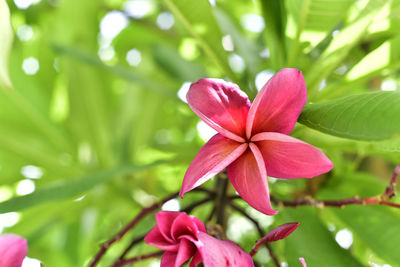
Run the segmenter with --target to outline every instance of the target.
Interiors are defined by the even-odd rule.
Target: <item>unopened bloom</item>
[[[293,69],[283,69],[269,80],[260,91],[252,104],[245,93],[235,84],[218,79],[202,79],[191,85],[187,95],[187,101],[192,110],[206,123],[218,132],[200,150],[190,165],[185,175],[180,193],[181,198],[187,192],[202,184],[225,168],[232,184],[241,197],[251,206],[261,212],[272,216],[278,212],[272,209],[270,201],[267,174],[273,177],[286,179],[297,178],[311,178],[329,171],[333,166],[332,162],[318,149],[304,142],[289,136],[307,100],[307,93],[304,79],[300,71]]]
[[[0,236],[0,267],[21,267],[23,261],[27,253],[28,248],[26,240],[16,235],[12,234],[4,234]]]
[[[157,247],[166,251],[163,255],[161,262],[161,267],[178,267],[192,258],[189,266],[193,267],[202,261],[205,267],[237,266],[248,267],[254,266],[253,262],[249,254],[245,253],[242,249],[232,242],[227,240],[219,240],[207,234],[204,224],[194,216],[190,216],[183,212],[162,211],[156,214],[157,225],[146,235],[145,242],[150,245]]]

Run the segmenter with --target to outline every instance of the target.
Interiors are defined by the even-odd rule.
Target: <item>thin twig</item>
[[[265,232],[262,229],[257,220],[256,220],[252,217],[244,210],[232,202],[229,203],[229,204],[232,208],[240,213],[253,223],[257,230],[261,239],[263,237],[265,236]],[[279,267],[281,266],[280,262],[278,258],[274,252],[271,246],[267,243],[265,243],[265,245],[274,263],[277,267]]]
[[[126,255],[133,247],[135,245],[139,243],[144,240],[145,235],[143,235],[139,237],[132,240],[130,244],[128,246],[123,252],[120,256],[118,260],[116,261],[120,261],[124,259]]]
[[[385,200],[387,200],[391,198],[395,195],[396,184],[398,177],[400,173],[400,164],[396,166],[392,175],[389,186],[387,187],[382,195],[382,199]]]
[[[147,259],[151,258],[155,258],[160,256],[165,252],[163,251],[158,251],[152,253],[139,256],[128,259],[122,260],[117,261],[113,266],[114,267],[118,267],[130,264]]]
[[[379,196],[373,197],[364,198],[354,197],[346,199],[336,200],[317,200],[310,198],[303,198],[289,201],[285,201],[279,200],[271,196],[271,201],[279,206],[284,207],[312,206],[314,206],[322,208],[326,206],[342,208],[348,205],[384,205],[393,207],[400,208],[400,204],[390,202],[381,200]]]

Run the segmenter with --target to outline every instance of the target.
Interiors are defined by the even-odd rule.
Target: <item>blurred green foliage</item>
[[[203,77],[225,78],[237,83],[252,99],[271,74],[284,67],[296,67],[304,73],[308,89],[309,101],[292,135],[322,149],[336,165],[332,172],[311,180],[281,180],[270,184],[272,194],[283,199],[310,195],[319,199],[341,199],[358,195],[364,197],[379,195],[388,183],[394,166],[399,161],[400,143],[400,94],[398,90],[400,61],[400,0],[265,0],[255,1],[227,0],[130,0],[69,0],[7,1],[11,14],[11,23],[16,35],[11,51],[9,71],[13,87],[7,86],[5,62],[8,39],[0,42],[0,211],[0,231],[17,233],[29,239],[29,257],[40,259],[47,266],[85,266],[97,251],[99,243],[111,237],[141,209],[166,195],[179,190],[187,166],[205,141],[199,135],[199,120],[183,101],[185,85]],[[298,257],[304,257],[310,266],[369,266],[374,263],[400,266],[400,258],[395,248],[400,244],[400,210],[377,206],[353,206],[342,209],[309,207],[297,208],[281,208],[277,216],[270,217],[255,213],[264,230],[284,222],[299,221],[302,225],[290,237],[273,245],[279,258],[293,266],[299,266]],[[237,213],[229,210],[232,219],[228,219],[228,236],[248,250],[257,238],[256,231],[250,225],[247,232],[239,231],[245,225]],[[150,217],[107,253],[100,266],[109,266],[133,237],[146,233],[156,222]],[[352,233],[351,246],[344,250],[334,239],[343,228]],[[207,204],[192,213],[203,220],[207,219],[212,204]],[[7,31],[4,7],[0,4],[0,35]],[[131,257],[149,251],[150,247],[142,244],[130,252]],[[268,254],[260,252],[257,259],[267,266],[273,266]],[[179,204],[187,205],[198,199],[197,195],[188,194]],[[19,219],[17,223],[9,223],[10,217]],[[148,267],[150,260],[137,265]],[[204,186],[214,186],[212,180]],[[237,203],[252,212],[245,204]]]

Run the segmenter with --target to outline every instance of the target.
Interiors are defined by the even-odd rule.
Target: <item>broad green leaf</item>
[[[286,47],[285,36],[286,18],[286,14],[284,11],[284,1],[276,0],[269,1],[261,1],[261,6],[266,26],[264,33],[265,40],[270,51],[272,68],[278,70],[283,67],[286,59]]]
[[[343,61],[350,51],[361,39],[373,21],[376,15],[385,5],[379,5],[371,10],[370,5],[366,5],[364,14],[352,21],[338,33],[320,57],[312,65],[308,70],[305,76],[307,82],[307,86],[311,97],[313,97],[321,82],[325,78]],[[368,1],[373,5],[377,5],[377,1]]]
[[[210,3],[206,0],[189,1],[187,0],[164,0],[165,4],[182,24],[185,28],[196,40],[205,53],[227,77],[235,81],[235,76],[232,72],[228,63],[226,51],[222,48],[222,34],[214,17]]]
[[[397,228],[400,218],[399,213],[389,207],[377,206],[349,206],[341,210],[334,210],[335,214],[340,218],[357,237],[379,257],[392,266],[397,266],[400,262],[400,254],[395,252],[393,248],[397,247],[400,242],[400,233]]]
[[[157,83],[150,78],[140,74],[133,71],[128,70],[123,67],[119,66],[110,66],[106,65],[99,59],[89,54],[75,48],[54,44],[53,47],[55,51],[61,55],[67,56],[86,64],[88,64],[98,68],[106,70],[117,75],[126,80],[140,85],[161,94],[172,98],[178,100],[176,95],[171,88],[167,88],[162,85]]]
[[[106,171],[91,174],[80,178],[69,180],[60,181],[38,189],[34,192],[30,194],[10,199],[4,202],[0,203],[0,213],[3,213],[22,210],[42,203],[61,200],[79,196],[96,186],[110,180],[116,176],[125,174],[129,174],[148,169],[163,163],[163,161],[159,161],[151,164],[140,166],[125,166]]]
[[[14,36],[10,20],[10,14],[9,9],[5,0],[0,0],[0,85],[4,86],[8,88],[12,87],[11,81],[9,75],[8,65],[9,57],[11,49]]]
[[[376,92],[350,96],[325,102],[313,104],[308,104],[303,110],[299,118],[299,122],[309,127],[332,135],[354,139],[365,140],[381,140],[400,134],[400,92]]]
[[[214,7],[214,13],[216,18],[223,32],[230,35],[232,39],[234,46],[235,51],[241,56],[242,56],[246,63],[247,68],[252,76],[250,77],[255,77],[258,70],[257,68],[261,60],[259,56],[260,50],[255,43],[245,37],[243,34],[235,24],[233,20],[221,9]]]
[[[300,207],[298,208],[287,208],[280,211],[285,222],[300,222],[300,225],[295,232],[285,239],[285,252],[286,260],[290,266],[300,266],[298,259],[299,257],[303,257],[309,266],[350,266],[354,267],[358,266],[362,266],[349,252],[341,248],[335,241],[332,235],[320,220],[318,217],[315,207]]]
[[[305,31],[311,32],[312,34],[311,42],[315,42],[320,39],[315,36],[325,37],[327,31],[329,35],[332,30],[346,15],[349,8],[355,1],[353,0],[344,1],[340,0],[290,0],[286,2],[288,10],[292,16],[289,21],[293,20],[293,25],[295,28],[294,40],[289,50],[289,65],[293,65],[296,59],[300,44],[301,41],[309,41],[303,39],[302,36]]]
[[[153,48],[154,54],[153,52],[154,59],[160,67],[173,77],[180,79],[184,81],[190,81],[194,82],[206,76],[203,68],[199,65],[193,62],[188,61],[182,58],[176,50],[168,46],[157,45]]]

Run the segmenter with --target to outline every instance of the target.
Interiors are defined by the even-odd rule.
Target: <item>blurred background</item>
[[[215,132],[198,119],[186,104],[185,95],[191,83],[205,77],[223,78],[237,83],[252,99],[271,76],[283,67],[295,67],[302,71],[306,79],[309,102],[321,102],[353,94],[374,91],[394,91],[399,87],[400,49],[400,0],[394,0],[208,0],[7,0],[15,35],[10,61],[10,74],[14,89],[0,88],[0,233],[14,232],[29,240],[29,258],[23,267],[38,267],[41,260],[47,266],[86,266],[98,249],[98,245],[112,236],[127,223],[143,208],[180,189],[185,170],[199,149]],[[302,225],[292,236],[272,246],[284,266],[299,266],[298,257],[304,257],[310,266],[400,266],[400,255],[397,250],[400,243],[400,210],[381,206],[353,206],[342,209],[308,207],[283,209],[274,217],[262,215],[238,200],[239,205],[255,216],[265,231],[285,222],[299,221]],[[310,196],[319,199],[342,199],[356,196],[365,197],[379,195],[387,185],[395,166],[400,160],[400,138],[396,136],[384,141],[365,142],[328,135],[298,124],[292,135],[320,148],[336,165],[332,172],[310,180],[298,179],[289,181],[270,178],[271,193],[282,200]],[[226,235],[248,251],[258,238],[255,227],[238,213],[228,209]],[[109,266],[133,238],[146,233],[155,224],[151,215],[124,239],[109,250],[99,266]],[[177,199],[168,202],[162,209],[175,210],[200,198],[195,194],[187,194],[183,200]],[[214,203],[209,203],[193,211],[194,215],[205,221]],[[266,250],[261,250],[256,259],[265,266],[274,266]],[[129,252],[131,257],[152,250],[148,245],[141,245]],[[159,266],[159,260],[149,260],[134,266]],[[204,185],[213,189],[215,180]]]

